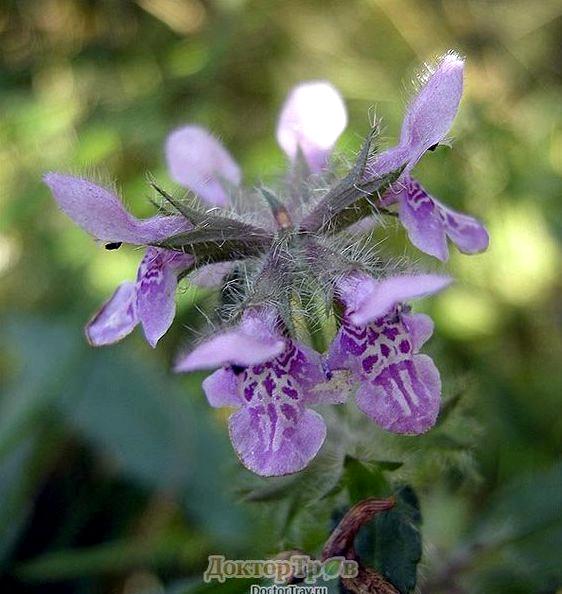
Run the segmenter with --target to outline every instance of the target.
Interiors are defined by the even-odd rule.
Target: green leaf
[[[348,489],[351,503],[354,504],[369,497],[384,498],[392,494],[392,489],[385,477],[380,466],[373,464],[368,464],[351,457],[347,457],[345,463],[345,471],[344,480]]]
[[[333,559],[325,562],[323,567],[323,571],[325,576],[327,580],[335,579],[338,576],[342,566],[342,561],[339,559]]]
[[[306,230],[313,231],[325,227],[329,227],[330,232],[334,233],[339,231],[376,211],[388,213],[385,209],[375,208],[371,201],[372,197],[376,195],[381,196],[388,188],[401,174],[403,167],[397,171],[373,180],[364,181],[363,177],[369,158],[377,150],[372,144],[380,132],[379,127],[376,123],[366,138],[353,167],[347,175],[334,187],[327,193],[308,216],[303,220],[301,227]]]
[[[178,234],[160,242],[157,246],[173,249],[180,249],[195,256],[199,259],[207,262],[237,259],[243,255],[251,255],[268,247],[273,240],[273,236],[265,231],[238,221],[221,217],[210,217],[207,221],[189,231]]]
[[[205,562],[206,556],[210,551],[209,544],[205,538],[192,533],[172,533],[168,531],[158,539],[125,540],[105,543],[100,545],[77,549],[55,551],[47,553],[17,566],[15,573],[24,580],[45,582],[65,580],[93,575],[121,573],[140,567],[148,567],[152,569],[173,568],[171,569],[200,567]]]
[[[250,537],[245,529],[247,519],[243,509],[232,505],[223,483],[224,467],[232,462],[232,453],[226,433],[212,423],[211,412],[203,401],[199,375],[190,376],[185,383],[179,378],[168,376],[159,368],[160,364],[136,357],[130,351],[130,346],[123,344],[101,350],[90,351],[66,387],[67,396],[60,401],[60,409],[71,426],[100,451],[114,461],[124,475],[152,488],[164,489],[177,493],[189,512],[205,524],[210,534],[235,541]],[[183,385],[188,388],[186,395],[179,387]]]
[[[468,573],[477,592],[511,593],[506,575],[517,576],[515,582],[526,585],[527,591],[540,592],[552,592],[562,584],[562,566],[559,561],[562,544],[562,461],[541,472],[534,473],[505,485],[493,499],[492,504],[483,514],[463,548],[469,551]]]
[[[0,400],[0,535],[0,561],[9,556],[32,510],[32,503],[37,490],[50,470],[63,438],[61,427],[55,422],[52,406],[64,385],[78,356],[77,341],[70,328],[62,324],[48,323],[32,317],[7,316],[0,321],[3,331],[2,344],[11,360],[13,376],[6,378],[7,384]],[[48,353],[56,353],[58,365],[52,366],[52,356],[44,356]]]
[[[170,204],[192,224],[195,226],[200,224],[204,224],[209,218],[209,213],[205,210],[203,208],[201,204],[190,204],[185,200],[176,198],[157,185],[152,177],[148,175],[148,179],[151,186],[164,200]]]
[[[422,555],[422,540],[420,531],[421,517],[417,496],[410,486],[400,488],[395,494],[396,504],[394,508],[384,513],[380,514],[361,531],[357,540],[357,550],[362,561],[367,565],[371,565],[377,570],[403,594],[409,594],[415,591],[417,576],[417,567]]]
[[[8,348],[13,361],[12,369],[17,370],[11,378],[0,402],[0,458],[10,452],[20,439],[24,439],[34,431],[53,402],[80,355],[80,346],[77,340],[78,333],[68,326],[54,323],[48,323],[37,318],[15,318],[6,316],[0,322],[4,330],[2,341]],[[46,353],[57,353],[57,366],[52,366],[52,358],[45,356]]]
[[[562,461],[545,470],[523,477],[506,485],[494,498],[490,507],[479,522],[474,534],[474,538],[481,541],[485,541],[489,539],[496,541],[500,538],[504,542],[521,539],[556,525],[562,526]]]
[[[443,401],[439,414],[436,425],[438,427],[444,424],[455,411],[464,396],[466,392],[465,389],[458,389],[452,396],[447,399]]]
[[[22,525],[31,508],[29,502],[44,474],[50,470],[49,460],[56,455],[57,444],[70,430],[114,463],[123,476],[151,489],[164,489],[175,494],[193,519],[205,524],[209,534],[232,543],[244,541],[253,536],[246,530],[247,516],[242,507],[232,505],[232,497],[223,481],[225,468],[233,464],[233,456],[226,432],[216,424],[201,392],[201,376],[196,374],[184,379],[169,375],[162,368],[162,363],[150,362],[131,351],[131,343],[100,349],[87,348],[79,327],[28,318],[12,319],[2,326],[14,372],[0,401],[0,534],[13,533],[12,543],[17,536],[16,527]],[[2,551],[8,552],[8,537],[2,539]]]
[[[26,527],[28,518],[32,511],[34,498],[37,490],[43,482],[45,474],[50,470],[60,448],[61,436],[57,426],[53,426],[47,429],[36,427],[33,435],[28,435],[25,440],[20,440],[0,461],[0,535],[0,563],[8,558],[17,542],[21,533]]]

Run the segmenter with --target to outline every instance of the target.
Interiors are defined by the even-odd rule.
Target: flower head
[[[136,284],[127,280],[119,286],[113,295],[101,308],[86,326],[86,336],[92,346],[101,346],[115,343],[129,334],[140,321],[148,342],[153,348],[169,328],[175,315],[175,294],[178,274],[192,265],[194,259],[191,255],[150,247],[149,246],[139,267]]]
[[[44,177],[62,211],[111,250],[123,243],[147,246],[135,280],[122,283],[85,328],[92,345],[107,345],[122,339],[139,324],[153,347],[175,319],[175,291],[181,278],[210,287],[220,285],[222,292],[217,314],[221,328],[178,359],[175,371],[214,370],[202,385],[211,406],[237,408],[229,419],[230,439],[244,466],[261,475],[281,475],[302,470],[319,451],[327,435],[326,423],[313,406],[342,403],[353,389],[360,409],[386,430],[401,433],[422,433],[434,424],[438,413],[441,387],[439,374],[431,358],[418,352],[434,330],[427,315],[411,313],[409,301],[443,290],[451,281],[444,275],[400,272],[388,276],[388,263],[370,248],[362,250],[356,236],[366,231],[368,222],[396,208],[414,246],[443,260],[447,258],[447,235],[467,254],[484,249],[489,238],[477,220],[453,211],[427,194],[411,176],[411,170],[424,153],[444,139],[461,101],[464,62],[454,54],[447,54],[423,79],[421,89],[408,107],[398,145],[373,156],[373,129],[350,171],[340,179],[330,168],[330,154],[348,119],[340,94],[328,83],[316,81],[301,84],[290,92],[279,117],[277,140],[290,161],[290,172],[278,188],[243,189],[241,170],[225,147],[207,131],[195,125],[181,126],[169,135],[164,148],[171,178],[192,193],[179,198],[152,184],[166,208],[151,218],[140,220],[127,211],[115,193],[88,180],[55,173]],[[321,306],[339,327],[326,356],[306,344],[307,331],[312,344]]]
[[[185,371],[221,367],[203,382],[203,388],[210,404],[215,407],[233,407],[239,409],[229,418],[229,430],[233,445],[242,463],[251,470],[264,476],[281,475],[299,471],[306,466],[319,450],[326,436],[326,427],[322,417],[307,406],[341,402],[344,396],[325,388],[328,381],[320,355],[305,345],[281,335],[275,312],[267,309],[248,309],[237,329],[216,335],[179,360],[176,366],[176,371]]]
[[[419,183],[410,176],[410,172],[425,152],[437,146],[446,136],[456,115],[462,94],[464,62],[456,53],[449,53],[442,57],[434,68],[428,69],[421,78],[421,88],[407,108],[398,145],[390,148],[374,158],[366,169],[366,177],[382,175],[405,164],[405,170],[398,183],[388,191],[381,201],[382,206],[397,204],[400,221],[406,229],[410,240],[418,249],[441,260],[448,260],[447,236],[451,239],[462,252],[471,254],[483,251],[487,248],[489,240],[487,231],[477,219],[457,212],[443,205],[425,191]]]
[[[174,297],[178,274],[191,266],[194,260],[191,255],[168,250],[149,247],[140,265],[136,283],[126,282],[119,286],[112,297],[103,305],[86,327],[86,335],[90,343],[96,346],[112,344],[127,336],[140,321],[147,339],[153,348],[169,327],[174,317],[175,307]],[[117,247],[122,243],[129,243],[138,245],[156,243],[168,237],[191,229],[192,225],[185,217],[157,215],[147,219],[138,219],[129,213],[114,192],[85,179],[56,173],[50,173],[44,176],[45,183],[49,186],[60,208],[79,225],[97,239]]]
[[[433,331],[433,325],[429,317],[423,314],[412,314],[404,302],[442,290],[451,282],[450,278],[437,275],[407,275],[388,278],[378,282],[366,275],[352,274],[339,281],[337,292],[345,307],[344,317],[340,329],[331,346],[328,358],[329,369],[348,369],[353,372],[359,384],[356,398],[359,408],[368,416],[383,428],[398,433],[417,434],[428,430],[435,422],[439,409],[441,383],[438,371],[433,362],[428,356],[419,354],[419,350],[430,337]]]

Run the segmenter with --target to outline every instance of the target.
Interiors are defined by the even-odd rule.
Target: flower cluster
[[[393,268],[380,257],[367,257],[357,246],[365,233],[384,216],[397,216],[415,247],[443,261],[448,257],[447,236],[466,254],[486,250],[488,235],[478,220],[446,207],[430,195],[410,175],[419,158],[443,141],[458,109],[463,87],[463,60],[451,52],[423,73],[419,90],[407,108],[398,145],[377,153],[373,148],[376,129],[369,135],[352,169],[339,180],[330,166],[331,150],[348,122],[345,107],[339,93],[327,82],[302,83],[289,94],[278,122],[277,138],[291,165],[280,191],[262,187],[244,191],[241,171],[227,150],[206,130],[190,124],[171,133],[164,147],[171,177],[192,193],[179,199],[153,184],[166,208],[162,213],[141,221],[130,214],[115,193],[88,180],[51,172],[44,177],[62,211],[111,250],[125,243],[147,246],[135,280],[122,283],[85,328],[91,345],[107,345],[123,339],[140,322],[148,342],[154,347],[174,320],[176,287],[180,278],[208,286],[216,285],[237,299],[217,312],[222,322],[220,329],[177,359],[176,371],[215,370],[202,384],[210,406],[236,408],[229,419],[230,438],[243,465],[262,476],[281,475],[301,470],[314,458],[326,438],[326,424],[314,405],[340,404],[354,394],[358,408],[386,431],[417,435],[434,426],[439,410],[441,387],[439,372],[429,356],[419,353],[434,327],[429,316],[411,311],[410,301],[442,291],[451,281],[448,276]],[[301,322],[319,301],[327,305],[339,328],[326,353],[320,353],[305,343]]]

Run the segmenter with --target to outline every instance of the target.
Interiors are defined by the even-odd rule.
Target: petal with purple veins
[[[338,331],[330,346],[327,358],[327,363],[328,369],[332,371],[348,369],[354,372],[359,372],[360,357],[364,354],[367,348],[367,328],[354,326],[344,322]]]
[[[380,426],[392,432],[406,434],[420,434],[430,429],[435,423],[439,412],[441,385],[439,373],[430,357],[422,354],[418,354],[409,359],[404,359],[386,366],[374,377],[367,382],[362,382],[357,394],[357,404],[362,411]]]
[[[473,254],[483,252],[488,248],[489,242],[489,236],[487,231],[483,225],[475,218],[465,214],[457,212],[436,202],[440,208],[441,215],[446,233],[461,252],[468,254]]]
[[[295,417],[288,409],[286,412],[270,410],[265,406],[260,407],[246,407],[233,414],[229,420],[229,430],[232,443],[240,460],[245,467],[261,476],[279,476],[297,472],[306,467],[319,451],[326,437],[326,426],[321,416],[313,411],[307,409]]]
[[[87,325],[85,331],[89,343],[94,346],[100,346],[112,344],[119,341],[129,334],[134,329],[138,322],[136,303],[136,287],[134,282],[124,282],[117,289],[113,295],[101,308]]]
[[[326,376],[322,364],[322,358],[317,352],[303,344],[299,344],[290,339],[284,352],[277,359],[281,368],[291,377],[293,381],[297,382],[302,391],[302,396],[303,402],[307,402],[306,394],[319,384],[326,381]]]
[[[168,136],[165,149],[168,166],[171,176],[174,180],[190,189],[204,200],[213,205],[226,206],[230,203],[227,184],[236,186],[240,184],[242,175],[240,169],[226,148],[211,134],[206,130],[198,126],[190,125],[175,130]]]
[[[439,374],[430,358],[416,353],[431,334],[433,327],[431,320],[423,314],[405,314],[398,306],[394,311],[366,326],[355,327],[345,319],[336,338],[336,346],[331,349],[328,361],[330,367],[338,365],[353,372],[360,384],[356,397],[359,408],[381,426],[388,430],[400,433],[420,433],[430,428],[434,423],[439,410],[440,388]]]
[[[178,270],[189,265],[194,259],[189,255],[162,249],[149,247],[139,267],[137,278],[137,304],[138,316],[143,328],[147,340],[151,346],[155,347],[158,341],[166,332],[174,319],[176,306],[175,297]]]
[[[344,384],[337,381],[332,382],[320,354],[310,347],[288,339],[285,351],[274,360],[277,367],[276,375],[279,380],[285,374],[294,386],[298,386],[299,397],[303,404],[338,404],[346,401],[347,395]]]
[[[315,388],[328,386],[326,373],[319,354],[307,347],[288,339],[283,343],[282,351],[258,362],[243,366],[234,365],[218,370],[205,380],[203,386],[211,406],[236,406],[242,409],[230,417],[229,423],[231,439],[241,461],[248,469],[265,476],[288,474],[303,469],[316,454],[325,439],[326,429],[324,422],[318,414],[306,409],[306,403],[324,404],[342,402],[342,393],[336,394],[329,387],[317,393]],[[255,336],[260,322],[270,327],[272,312],[253,312],[246,322],[249,326],[244,329]],[[208,364],[210,354],[205,352],[203,358]],[[242,352],[243,344],[236,347]]]
[[[446,261],[449,254],[446,237],[435,200],[427,194],[415,180],[411,180],[408,184],[408,190],[400,194],[400,201],[399,214],[400,220],[405,229],[412,244],[423,252],[433,256],[442,261]]]
[[[334,337],[331,343],[326,356],[326,363],[327,367],[330,372],[348,369],[352,366],[348,365],[349,354],[342,344],[342,335],[344,331],[340,328]]]
[[[418,249],[443,261],[448,259],[447,235],[464,253],[475,253],[483,251],[487,248],[489,240],[487,231],[475,218],[453,211],[428,194],[422,186],[414,179],[406,178],[404,191],[399,196],[400,207],[399,212],[400,219],[407,231],[410,240]]]
[[[277,139],[281,147],[293,162],[301,150],[312,173],[316,173],[325,168],[333,147],[347,124],[347,115],[344,103],[339,93],[330,83],[323,81],[314,81],[301,84],[294,88],[289,94],[281,111],[277,131]]]
[[[105,242],[121,242],[139,245],[153,243],[187,230],[192,226],[182,216],[156,216],[146,219],[138,219],[129,213],[115,193],[86,179],[55,173],[47,173],[44,178],[60,208],[77,224],[96,238]]]

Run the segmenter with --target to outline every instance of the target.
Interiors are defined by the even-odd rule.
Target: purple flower
[[[347,115],[344,103],[339,93],[330,83],[322,81],[314,81],[301,84],[296,87],[289,93],[280,115],[277,130],[277,140],[291,161],[295,160],[300,149],[312,173],[317,173],[323,170],[326,166],[333,147],[347,124]]]
[[[187,254],[157,248],[149,247],[139,267],[136,284],[127,280],[119,286],[113,295],[101,308],[87,325],[85,331],[89,342],[94,346],[99,346],[113,344],[128,335],[140,321],[148,342],[153,348],[170,327],[175,315],[175,295],[178,274],[192,265],[193,257]]]
[[[270,308],[247,309],[238,328],[216,335],[179,360],[175,370],[182,372],[222,366],[203,382],[203,388],[212,407],[234,407],[239,409],[229,417],[229,431],[234,448],[244,466],[262,476],[278,476],[296,472],[304,468],[315,456],[325,440],[326,427],[322,417],[307,406],[342,402],[344,396],[330,389],[320,355],[308,347],[281,335],[276,314]]]
[[[339,93],[330,83],[323,81],[312,81],[298,85],[290,92],[280,113],[277,130],[277,141],[292,162],[301,150],[311,171],[315,174],[325,168],[335,142],[346,127],[347,115],[344,103]],[[227,185],[238,186],[241,181],[240,169],[230,154],[219,141],[206,130],[198,126],[188,125],[177,129],[169,135],[166,144],[166,156],[171,176],[176,181],[192,190],[209,203],[225,207],[230,204]]]
[[[359,382],[356,400],[359,408],[381,427],[396,433],[418,434],[426,431],[434,425],[439,409],[441,386],[439,372],[430,358],[418,352],[432,334],[433,324],[430,318],[423,314],[411,314],[404,302],[440,291],[452,281],[449,277],[431,274],[397,276],[377,281],[365,274],[356,272],[343,277],[337,285],[337,295],[346,306],[342,324],[330,348],[328,356],[328,367],[333,370],[349,369]]]
[[[421,251],[443,260],[448,259],[447,235],[462,252],[471,254],[485,251],[489,242],[487,231],[477,219],[454,211],[446,207],[426,193],[419,183],[410,177],[410,171],[425,152],[439,144],[447,133],[457,112],[463,89],[463,79],[464,61],[452,52],[442,57],[433,71],[429,72],[422,82],[422,87],[408,107],[403,124],[399,144],[378,155],[368,167],[365,174],[366,178],[383,175],[406,164],[405,172],[399,182],[383,197],[382,204],[387,206],[398,202],[400,220],[406,229],[410,240]]]
[[[180,252],[149,247],[139,267],[136,283],[126,282],[119,286],[112,297],[107,301],[88,324],[85,331],[90,344],[97,346],[112,344],[127,336],[140,321],[142,325],[148,342],[153,347],[170,326],[175,313],[175,302],[174,298],[178,274],[192,266],[194,257]],[[183,216],[164,216],[158,215],[142,220],[136,218],[125,209],[120,199],[111,191],[84,179],[56,173],[50,173],[44,176],[45,183],[49,186],[60,208],[81,227],[99,240],[112,243],[150,244],[161,241],[172,235],[188,230],[192,227]]]
[[[229,205],[228,185],[237,186],[241,183],[241,170],[225,147],[206,130],[198,126],[189,125],[176,129],[167,137],[165,149],[168,166],[171,176],[174,180],[190,189],[209,204],[224,207]]]

